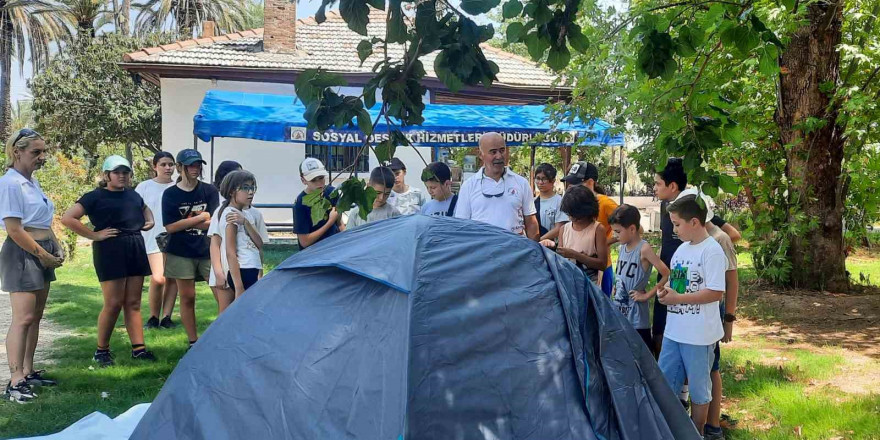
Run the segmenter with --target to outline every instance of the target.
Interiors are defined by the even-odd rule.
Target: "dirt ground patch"
[[[791,289],[782,289],[758,283],[750,285],[742,295],[740,310],[760,329],[752,329],[770,341],[778,341],[782,346],[800,344],[807,344],[820,347],[825,345],[842,347],[874,359],[880,359],[880,288],[860,288],[848,294]],[[738,329],[749,331],[748,327],[737,325]]]

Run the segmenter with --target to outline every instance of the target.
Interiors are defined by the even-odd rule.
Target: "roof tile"
[[[313,18],[297,20],[297,53],[288,54],[261,52],[263,28],[209,38],[186,40],[156,48],[148,48],[126,55],[126,60],[137,63],[262,68],[297,70],[320,67],[330,71],[345,73],[370,73],[373,65],[382,58],[376,53],[361,64],[356,49],[359,42],[366,38],[351,31],[337,11],[329,11],[325,22],[318,25]],[[549,88],[558,81],[558,77],[530,60],[484,44],[482,48],[487,58],[499,65],[498,82],[505,85]],[[384,37],[386,25],[385,11],[372,10],[367,28],[370,36]],[[437,78],[433,68],[436,52],[422,57],[427,75]],[[403,56],[403,46],[396,45],[389,47],[389,56],[399,58]]]

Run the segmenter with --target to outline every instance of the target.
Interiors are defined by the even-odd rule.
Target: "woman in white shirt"
[[[150,317],[144,327],[148,329],[153,328],[173,328],[177,326],[171,319],[177,295],[177,286],[174,279],[168,279],[164,276],[165,254],[159,247],[157,240],[161,233],[163,239],[167,235],[162,220],[162,196],[165,190],[175,184],[172,178],[175,168],[175,160],[172,154],[161,150],[155,154],[152,161],[152,165],[156,176],[152,179],[141,182],[135,189],[153,213],[155,225],[151,230],[142,232],[151,271],[149,294],[149,303]],[[162,317],[160,322],[160,312]]]
[[[0,180],[0,218],[8,236],[0,252],[0,288],[9,293],[12,309],[12,321],[7,335],[6,346],[11,377],[4,394],[6,398],[19,403],[25,403],[37,397],[30,387],[57,385],[55,381],[43,377],[44,371],[34,369],[34,355],[39,333],[39,325],[47,299],[51,281],[55,280],[55,268],[60,267],[63,261],[63,253],[51,228],[54,214],[54,204],[42,190],[32,173],[42,167],[47,159],[47,148],[41,136],[31,129],[23,129],[13,133],[6,143],[6,166],[8,170]]]

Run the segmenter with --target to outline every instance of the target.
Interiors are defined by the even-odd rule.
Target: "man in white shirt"
[[[490,224],[518,234],[523,234],[534,240],[539,239],[539,229],[534,202],[528,180],[514,173],[505,166],[507,150],[504,139],[499,133],[490,132],[482,135],[479,142],[481,158],[484,165],[477,173],[462,184],[459,194],[459,198],[455,211],[455,217],[475,220]]]

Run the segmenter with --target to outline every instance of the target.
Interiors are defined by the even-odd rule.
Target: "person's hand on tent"
[[[572,259],[576,258],[578,252],[577,252],[573,250],[572,249],[560,247],[556,249],[556,252],[560,255],[565,258]]]
[[[552,249],[556,247],[556,243],[552,240],[548,239],[540,240],[540,244],[545,247]]]

